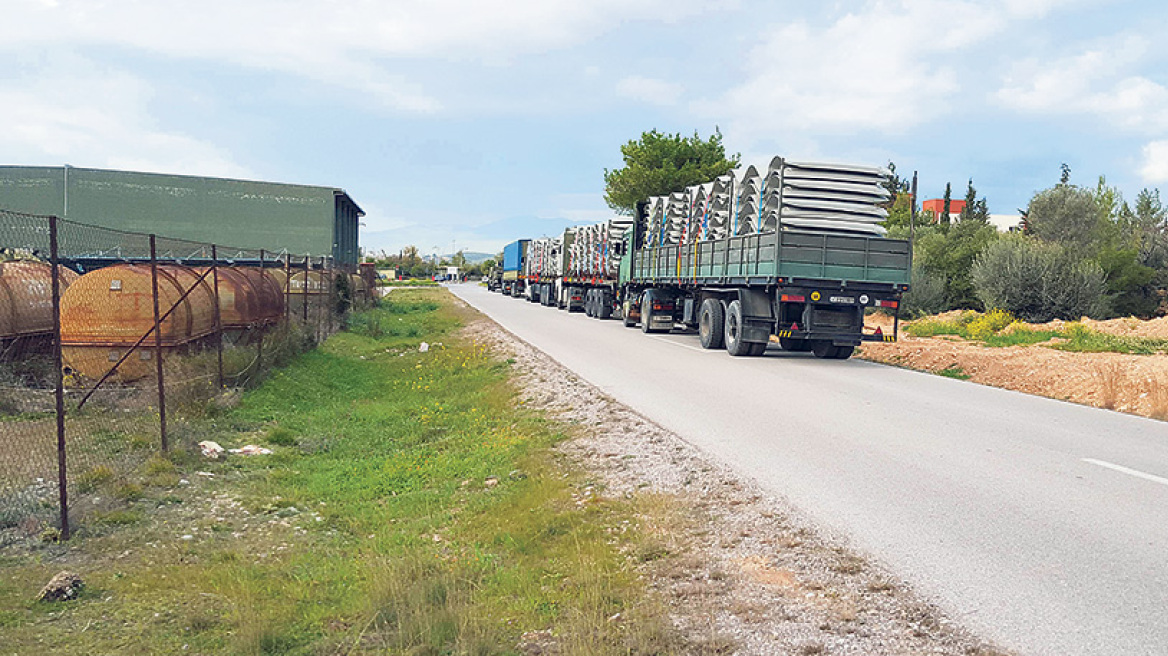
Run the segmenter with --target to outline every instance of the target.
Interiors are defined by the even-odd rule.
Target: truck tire
[[[642,332],[648,334],[658,331],[652,327],[652,307],[653,297],[650,291],[646,291],[642,296],[641,309],[641,317],[640,322]]]
[[[613,314],[612,299],[606,291],[601,290],[597,292],[597,308],[596,317],[602,320],[608,320]]]
[[[700,342],[704,349],[716,349],[724,347],[725,313],[721,301],[714,299],[705,299],[700,307],[698,327]]]
[[[753,348],[751,344],[742,340],[743,315],[740,301],[734,300],[728,306],[725,313],[724,336],[725,348],[730,355],[735,357],[751,355]]]
[[[586,290],[585,297],[585,312],[586,316],[592,318],[596,316],[596,305],[595,290]]]
[[[751,353],[748,355],[755,356],[762,356],[765,352],[768,346],[768,343],[763,342],[761,343],[753,343]]]
[[[837,357],[838,349],[830,341],[824,340],[816,340],[812,342],[811,350],[815,357],[825,359],[833,359]]]
[[[836,346],[837,352],[833,357],[834,359],[845,360],[851,357],[854,352],[855,348],[854,346]]]
[[[632,303],[631,299],[626,297],[622,305],[622,319],[624,327],[629,328],[635,327],[637,322],[631,318],[632,312]]]
[[[805,339],[787,338],[784,337],[779,339],[781,348],[786,351],[797,352],[806,352],[811,350],[812,346],[811,342]]]

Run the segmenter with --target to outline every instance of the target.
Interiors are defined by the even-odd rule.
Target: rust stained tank
[[[62,349],[66,364],[88,378],[99,378],[136,342],[153,329],[153,303],[150,266],[121,264],[92,271],[82,276],[70,286],[61,301]],[[172,349],[209,335],[214,329],[214,296],[210,285],[200,281],[197,273],[190,268],[174,265],[158,265],[159,311],[162,315],[174,306],[174,311],[162,322],[160,332],[164,349]],[[117,378],[128,381],[149,375],[153,370],[153,335],[118,369]],[[193,291],[180,301],[188,288]]]
[[[300,294],[317,295],[329,293],[328,278],[321,271],[313,270],[306,271],[301,270],[293,272],[289,281],[289,292],[292,294]]]
[[[52,333],[53,328],[52,303],[52,266],[47,263],[32,260],[0,261],[0,340],[18,337]],[[59,272],[62,292],[79,277],[77,273],[61,265]]]
[[[223,327],[228,329],[243,328],[256,324],[260,313],[260,301],[258,292],[249,278],[236,269],[229,267],[217,267],[220,320]],[[205,279],[206,284],[210,285],[214,293],[214,274],[208,274]],[[198,268],[194,270],[201,275],[211,269],[208,268]]]
[[[257,323],[265,324],[277,321],[283,315],[284,307],[283,288],[271,277],[267,275],[265,270],[255,267],[238,267],[234,269],[248,278],[251,282],[258,295],[259,307],[257,315]]]

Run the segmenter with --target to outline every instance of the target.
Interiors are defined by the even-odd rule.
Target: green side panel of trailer
[[[902,240],[791,231],[783,231],[700,243],[683,247],[672,245],[645,248],[635,253],[628,264],[630,281],[642,283],[694,283],[715,284],[732,279],[766,280],[799,278],[897,284],[908,284],[910,280],[911,256],[908,242]]]

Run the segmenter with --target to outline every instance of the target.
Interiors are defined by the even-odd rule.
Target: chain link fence
[[[151,459],[197,437],[199,420],[213,404],[259,382],[268,371],[340,330],[351,307],[370,301],[371,282],[333,263],[330,258],[234,248],[89,226],[62,219],[0,210],[0,545],[40,534],[67,540],[74,526],[103,511],[102,496],[126,497],[134,494],[133,484],[118,485],[149,467]]]

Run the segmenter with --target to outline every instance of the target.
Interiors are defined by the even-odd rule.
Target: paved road
[[[493,294],[476,285],[452,285],[453,292],[593,384],[795,504],[830,531],[847,536],[862,551],[872,554],[981,635],[1029,655],[1168,655],[1168,424],[855,360],[829,362],[772,348],[761,358],[732,358],[723,351],[703,351],[694,333],[647,336],[613,321],[600,321]]]

